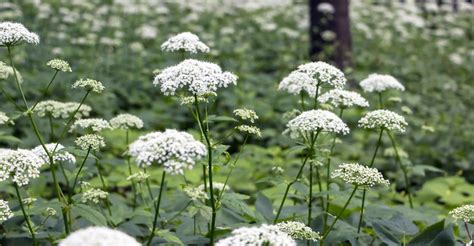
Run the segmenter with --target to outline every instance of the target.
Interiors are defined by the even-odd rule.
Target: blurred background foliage
[[[174,128],[196,130],[188,111],[172,98],[164,96],[151,84],[156,71],[183,60],[181,55],[162,52],[159,45],[171,36],[184,31],[192,31],[211,47],[211,53],[195,57],[218,63],[225,69],[239,75],[238,86],[221,90],[214,111],[221,115],[230,115],[233,109],[243,107],[255,109],[260,117],[258,125],[262,127],[262,138],[250,140],[230,181],[232,188],[240,193],[251,194],[254,200],[258,191],[264,192],[270,198],[281,193],[277,177],[273,181],[264,179],[275,165],[291,171],[299,162],[298,152],[290,147],[296,144],[282,134],[287,120],[282,114],[296,107],[297,98],[277,91],[279,81],[300,64],[309,61],[308,8],[307,1],[226,1],[92,0],[9,0],[0,2],[0,19],[20,22],[41,36],[41,45],[16,47],[17,66],[24,79],[25,87],[28,98],[37,98],[53,73],[43,64],[56,57],[69,61],[73,69],[73,74],[61,74],[49,95],[50,99],[62,101],[78,101],[81,95],[69,89],[73,81],[86,76],[102,81],[106,87],[106,94],[89,98],[87,104],[93,107],[93,116],[109,119],[118,113],[129,112],[140,116],[145,122],[146,131]],[[401,143],[406,160],[413,164],[412,180],[417,192],[415,200],[433,210],[442,210],[443,217],[451,207],[474,202],[473,190],[474,174],[474,85],[474,36],[472,7],[460,0],[459,11],[453,11],[450,5],[401,3],[393,1],[380,2],[357,0],[350,3],[352,41],[352,66],[345,68],[350,88],[360,92],[358,82],[372,73],[385,73],[393,75],[407,87],[405,92],[386,95],[389,108],[404,115],[410,124],[407,133],[397,138]],[[368,162],[376,140],[375,133],[357,129],[357,121],[362,114],[362,110],[348,110],[343,117],[352,129],[351,137],[344,137],[336,150],[336,164],[345,161]],[[3,133],[2,144],[11,146],[19,143],[11,135],[23,141],[21,147],[35,146],[36,142],[24,119],[19,119],[14,127]],[[394,190],[402,183],[392,158],[380,156],[375,164],[395,183]],[[126,147],[120,132],[109,132],[107,136],[110,153],[121,154]],[[110,182],[119,184],[127,175],[112,167],[122,165],[120,160],[110,157],[107,161],[114,173]],[[382,193],[372,195],[384,200],[384,204],[400,204],[403,200],[396,193]],[[243,138],[238,135],[226,141],[233,153]],[[0,81],[5,90],[15,94],[15,87],[11,80]],[[392,152],[388,140],[384,144],[384,154],[390,156]],[[199,181],[199,170],[190,173],[190,180]],[[376,102],[371,95],[365,95],[371,102],[371,108],[376,108]],[[2,48],[0,56],[6,62],[6,54]],[[213,134],[225,136],[226,132],[218,130]],[[399,205],[400,213],[406,213],[406,209]],[[4,110],[14,115],[14,108]],[[46,130],[47,121],[41,123]],[[134,132],[135,137],[142,133]],[[223,175],[216,179],[222,181]]]

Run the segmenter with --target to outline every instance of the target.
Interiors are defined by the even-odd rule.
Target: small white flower
[[[244,125],[240,125],[234,128],[241,132],[252,135],[257,135],[255,136],[261,137],[261,132],[259,128],[255,126]]]
[[[26,198],[22,199],[22,201],[25,205],[30,206],[36,201],[37,201],[37,198],[36,198],[28,197],[30,198]]]
[[[24,43],[22,42],[37,45],[40,41],[39,36],[35,33],[31,32],[27,29],[23,25],[19,23],[7,22],[0,22],[0,46],[10,46],[19,44]]]
[[[216,192],[220,193],[222,190],[227,191],[231,191],[230,187],[228,185],[224,185],[224,183],[217,182],[213,182],[213,190]],[[204,184],[202,184],[198,186],[198,189],[205,191],[205,187]]]
[[[233,111],[234,115],[239,117],[243,120],[247,120],[251,122],[252,123],[259,118],[255,111],[250,109],[244,108],[240,108],[242,109],[237,109]]]
[[[352,107],[355,106],[364,107],[368,107],[369,105],[368,101],[359,94],[355,92],[338,89],[334,89],[325,93],[318,98],[318,101],[322,103],[329,103],[335,107],[342,108]]]
[[[305,111],[295,118],[289,121],[287,125],[287,131],[289,131],[292,138],[300,137],[301,134],[306,132],[313,133],[320,131],[337,133],[345,135],[349,133],[349,129],[347,126],[338,116],[331,112],[326,110],[311,110],[309,111]]]
[[[372,187],[378,184],[386,186],[390,184],[388,180],[384,179],[383,175],[375,168],[371,168],[357,163],[343,163],[332,173],[331,178],[340,178],[347,183],[355,185],[362,186]]]
[[[5,221],[14,216],[14,215],[11,210],[8,204],[8,202],[2,199],[0,199],[0,224],[1,224]]]
[[[193,201],[204,201],[208,199],[208,194],[203,191],[202,189],[198,188],[187,187],[183,190],[186,195],[187,196]]]
[[[143,121],[138,117],[134,115],[128,114],[120,114],[110,120],[110,124],[113,129],[118,129],[127,130],[131,128],[134,128],[139,129],[143,128]]]
[[[163,51],[173,52],[178,51],[183,51],[195,54],[199,52],[208,53],[210,48],[205,44],[201,42],[198,36],[192,33],[188,32],[184,32],[174,36],[170,38],[160,46]]]
[[[96,80],[90,79],[78,79],[72,86],[72,88],[84,88],[84,89],[92,91],[96,93],[102,93],[105,88],[102,83],[102,82]]]
[[[84,203],[91,202],[96,203],[96,204],[100,202],[100,200],[105,199],[107,198],[108,194],[108,193],[99,189],[91,188],[83,193],[81,201]]]
[[[1,61],[0,62],[0,79],[2,79],[4,80],[10,77],[10,76],[14,76],[14,71],[12,67],[7,65],[7,64]],[[18,70],[15,70],[19,81],[21,84],[23,81],[22,77]]]
[[[293,71],[286,77],[281,81],[279,85],[278,90],[284,90],[291,94],[295,95],[299,95],[302,91],[306,91],[307,92],[309,96],[314,98],[316,95],[317,81],[313,80],[308,74],[298,71]]]
[[[284,232],[294,239],[297,240],[308,240],[316,242],[317,241],[321,239],[321,237],[318,232],[313,231],[310,227],[307,226],[303,223],[295,221],[285,221],[287,222],[282,222],[275,225],[283,232]]]
[[[64,103],[52,100],[45,100],[47,101],[42,101],[37,104],[33,111],[40,117],[45,117],[50,115],[51,117],[56,118],[66,119],[70,117],[76,111],[75,118],[79,120],[80,118],[89,116],[92,109],[90,106],[84,104],[77,110],[80,104],[75,102],[70,102]]]
[[[458,207],[448,213],[457,220],[461,220],[467,223],[468,223],[474,220],[474,205],[470,205],[465,205]]]
[[[8,123],[10,119],[9,118],[5,113],[0,111],[0,125],[2,125]]]
[[[292,239],[289,235],[281,231],[278,226],[274,225],[268,225],[264,224],[258,227],[244,227],[233,230],[231,236],[221,240],[216,243],[216,246],[261,246],[265,245],[274,246],[297,246],[296,241]]]
[[[73,132],[75,130],[81,129],[85,131],[91,131],[95,133],[100,132],[107,129],[111,129],[110,123],[105,120],[100,118],[90,118],[88,119],[82,119],[76,120],[70,129],[70,132]]]
[[[101,148],[105,147],[105,142],[103,137],[95,134],[88,134],[77,138],[75,141],[76,145],[78,145],[81,149],[85,150],[89,150],[87,149],[91,148],[91,150],[98,150]]]
[[[151,176],[147,173],[140,171],[138,172],[133,174],[128,177],[127,176],[127,180],[133,180],[139,182],[139,183],[144,181],[150,177]]]
[[[360,119],[358,123],[359,127],[366,128],[366,129],[381,128],[386,129],[392,131],[397,131],[402,133],[405,132],[406,126],[408,125],[404,117],[394,112],[387,110],[375,110],[368,113]]]
[[[39,177],[40,172],[40,168],[43,163],[43,160],[31,151],[23,149],[13,150],[7,150],[0,151],[0,182],[11,178],[11,181],[15,183],[19,186],[27,185],[30,181],[32,179]]]
[[[192,95],[202,96],[211,93],[215,93],[219,87],[227,87],[232,84],[235,85],[237,80],[237,76],[229,72],[223,72],[221,68],[217,64],[190,59],[187,59],[177,65],[169,67],[161,71],[155,78],[153,82],[154,86],[160,86],[162,93],[166,95],[172,95],[176,94],[176,91],[181,90],[189,91]]]
[[[297,70],[298,71],[308,74],[312,78],[316,80],[318,84],[322,85],[324,84],[328,84],[336,88],[343,88],[347,81],[343,72],[337,68],[327,63],[320,61],[317,62],[312,62],[304,64],[299,66]]]
[[[47,207],[46,212],[49,216],[52,216],[56,215],[57,211],[53,208],[49,207]]]
[[[72,72],[72,70],[68,62],[60,59],[52,59],[46,63],[46,65],[58,71],[67,72]]]
[[[394,89],[399,90],[404,92],[405,88],[397,79],[390,75],[376,74],[371,74],[367,78],[360,82],[360,85],[365,92],[375,92],[379,93],[389,89]]]
[[[140,246],[141,244],[137,242],[134,238],[121,231],[117,230],[110,229],[105,227],[89,227],[87,228],[78,230],[72,233],[64,239],[59,242],[59,246],[90,246],[94,245],[111,246]]]
[[[66,162],[70,163],[75,164],[76,160],[76,159],[73,155],[63,149],[65,148],[63,145],[54,143],[48,143],[50,144],[45,144],[45,146],[51,156],[52,153],[55,148],[57,149],[54,151],[53,160],[55,162]],[[34,153],[42,159],[44,164],[48,164],[49,162],[49,158],[47,154],[42,145],[40,145],[31,150]]]

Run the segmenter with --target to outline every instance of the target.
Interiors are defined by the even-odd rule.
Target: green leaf
[[[430,226],[423,231],[417,235],[409,242],[408,246],[415,246],[438,245],[442,245],[444,246],[455,245],[455,241],[453,233],[452,224],[445,228],[444,226],[445,220],[442,220]]]
[[[240,122],[234,118],[226,116],[221,116],[209,115],[208,117],[208,121],[211,122]]]
[[[256,199],[255,205],[257,212],[258,212],[263,215],[267,222],[268,222],[272,221],[273,217],[274,217],[272,203],[269,198],[266,197],[266,196],[259,192]]]
[[[72,212],[77,215],[89,221],[93,224],[95,225],[106,226],[107,224],[106,218],[100,212],[89,206],[84,204],[77,204],[72,208]]]
[[[172,243],[174,244],[172,245],[184,245],[184,243],[174,234],[176,233],[171,232],[168,230],[161,230],[156,233],[158,237],[162,238],[166,241]]]
[[[390,232],[390,228],[387,228],[382,225],[382,224],[376,222],[372,224],[372,226],[379,239],[385,243],[390,246],[395,245],[400,245],[400,242],[395,235],[394,235]]]

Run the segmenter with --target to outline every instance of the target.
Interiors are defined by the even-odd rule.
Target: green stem
[[[34,246],[38,245],[37,241],[36,240],[35,233],[30,221],[30,219],[24,208],[23,202],[21,197],[18,185],[15,183],[13,183],[15,188],[16,192],[20,207],[29,230],[33,241]]]
[[[340,218],[350,202],[354,195],[357,190],[358,186],[356,185],[355,185],[353,190],[350,196],[343,207],[343,208],[338,214],[333,222],[327,231],[324,235],[321,241],[325,241],[323,240],[327,238],[327,237],[336,223]]]
[[[16,84],[20,92],[25,108],[27,109],[29,108],[23,89],[19,80],[18,77],[15,66],[14,65],[13,58],[11,50],[12,49],[11,46],[8,45],[7,47],[10,64],[12,68],[14,75]]]
[[[311,221],[312,209],[312,205],[313,185],[313,166],[310,162],[309,181],[309,190],[308,207],[308,219],[307,223],[308,227],[311,227]],[[309,241],[308,242],[309,244]]]
[[[469,228],[468,224],[465,222],[464,223],[464,227],[465,225],[466,232],[468,236],[470,241],[474,240],[473,239],[470,231]]]
[[[173,220],[183,212],[185,211],[188,206],[193,202],[191,201],[189,201],[181,210],[177,212],[174,216],[167,220],[169,222],[173,221]]]
[[[47,93],[49,89],[57,75],[59,71],[60,70],[56,70],[52,77],[52,78],[43,91],[42,95],[40,97],[33,105],[30,111],[34,111],[34,110],[39,102],[43,100]]]
[[[73,185],[69,193],[68,194],[68,198],[70,204],[72,201],[72,196],[75,190],[75,188],[77,184],[79,176],[85,164],[89,154],[90,154],[91,148],[92,147],[89,147],[83,160],[81,163],[80,167],[77,173],[76,173]]]
[[[155,233],[156,227],[157,219],[159,215],[159,211],[161,200],[163,189],[163,188],[165,185],[165,177],[166,173],[164,170],[162,176],[161,180],[160,189],[157,204],[155,207],[155,213],[152,228],[149,238],[147,242],[147,246],[150,246]]]
[[[360,216],[359,220],[357,233],[360,233],[363,219],[364,209],[366,194],[366,189],[363,189],[362,203],[361,208]]]
[[[135,210],[137,203],[137,194],[135,181],[132,178],[131,180],[133,196],[133,210]],[[128,167],[129,174],[130,176],[134,174],[133,173],[131,165],[131,159],[130,155],[127,154],[126,159]],[[127,149],[128,151],[129,141],[129,131],[127,128],[126,133],[126,143]]]
[[[300,99],[302,111],[305,111],[305,103],[304,96],[303,92],[300,92],[300,97],[301,101]]]
[[[246,135],[243,142],[242,147],[236,157],[232,165],[231,164],[231,169],[228,174],[225,181],[222,189],[218,197],[218,200],[221,200],[222,197],[225,189],[227,185],[229,179],[240,157],[240,156],[244,149],[247,141],[248,139],[248,135]]]
[[[379,109],[383,109],[384,108],[383,103],[382,96],[382,92],[380,92],[378,93],[379,103]]]
[[[50,129],[50,142],[53,142],[54,140],[54,127],[52,118],[51,114],[48,114],[48,118]]]
[[[410,185],[408,175],[408,170],[407,170],[405,165],[403,165],[403,164],[400,157],[396,143],[393,137],[389,131],[387,131],[387,134],[389,137],[395,152],[397,162],[399,165],[404,175],[405,187],[407,195],[408,195],[410,208],[413,208],[413,203],[410,189]]]

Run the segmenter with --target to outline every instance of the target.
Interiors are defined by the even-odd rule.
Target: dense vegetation
[[[306,3],[269,2],[247,3],[185,1],[165,4],[160,1],[10,1],[0,4],[0,20],[22,23],[28,30],[36,32],[41,40],[40,45],[2,43],[0,50],[0,81],[2,89],[2,110],[9,119],[1,127],[0,140],[4,149],[41,149],[38,134],[45,143],[61,142],[63,158],[51,161],[47,153],[38,178],[32,179],[17,191],[11,178],[2,178],[0,198],[8,202],[14,216],[6,221],[0,216],[1,243],[7,245],[31,245],[31,230],[42,244],[57,243],[72,231],[94,225],[107,226],[127,233],[143,243],[202,244],[229,237],[233,229],[290,220],[303,222],[320,235],[307,233],[327,245],[335,245],[340,242],[370,244],[454,245],[458,239],[466,243],[470,237],[465,231],[472,226],[457,213],[447,215],[454,208],[473,203],[474,122],[473,105],[474,54],[472,6],[461,1],[459,11],[429,3],[419,7],[409,1],[402,4],[374,4],[369,1],[351,1],[353,49],[351,66],[344,69],[345,89],[358,92],[369,101],[370,107],[346,108],[340,117],[350,129],[349,135],[319,126],[304,136],[293,136],[289,122],[308,109],[329,110],[339,116],[338,106],[329,102],[313,104],[315,96],[307,91],[294,96],[278,85],[302,64],[308,63],[308,20]],[[233,77],[224,76],[220,81],[229,86],[205,93],[190,90],[175,96],[163,94],[162,82],[178,76],[166,69],[181,62],[186,58],[209,61],[238,77],[234,86]],[[194,168],[181,174],[178,167],[156,158],[148,164],[129,151],[137,138],[151,132],[175,129],[193,134],[171,132],[168,136],[184,138],[197,152],[189,153]],[[342,163],[357,163],[376,167],[390,184],[377,180],[381,184],[369,189],[367,184],[346,183],[343,173],[332,178]],[[378,129],[359,128],[361,118],[381,107],[404,117],[406,131],[391,129],[379,135]],[[161,45],[175,34],[188,31],[196,34],[209,49],[209,53],[166,52]],[[373,73],[390,74],[403,85],[404,90],[390,89],[379,95],[362,89],[359,83]],[[99,132],[74,121],[78,112],[84,118],[101,118],[109,120],[122,113],[131,113],[141,119],[126,117],[124,121],[133,123],[124,128],[121,121],[102,122]],[[44,103],[32,110],[36,101],[81,102],[82,98],[92,110],[53,105],[55,109],[62,107],[61,116],[49,115]],[[92,132],[97,144],[104,136],[105,146],[93,151],[89,145],[76,145],[78,138]],[[321,95],[335,88],[334,77],[322,87]],[[60,62],[45,64],[55,58],[67,60],[72,68],[72,73]],[[99,95],[88,91],[97,88],[97,81],[106,88]],[[321,54],[322,61],[328,63],[332,47],[327,47],[327,54]],[[209,192],[211,172],[217,191]],[[24,214],[17,200],[19,193],[24,199]],[[2,150],[1,166],[10,161]],[[23,93],[30,110],[24,108]],[[161,214],[155,217],[157,203]],[[53,84],[45,90],[53,75]],[[204,66],[189,64],[183,67]]]

